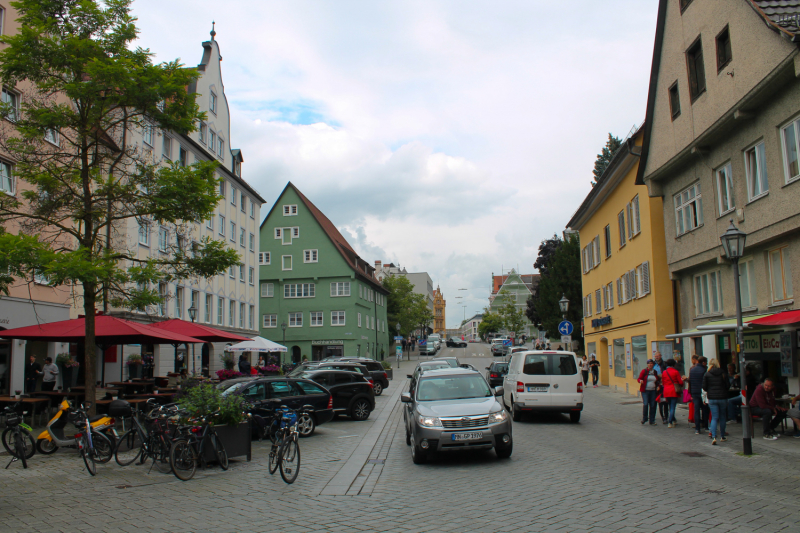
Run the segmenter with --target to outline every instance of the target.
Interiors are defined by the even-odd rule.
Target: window
[[[297,215],[297,205],[283,205],[283,215],[286,216],[293,216]]]
[[[778,302],[787,300],[793,297],[792,282],[792,273],[788,251],[788,246],[769,251],[769,260],[773,302]]]
[[[249,251],[254,252],[255,244],[255,237],[253,233],[250,233],[249,236]]]
[[[214,227],[214,216],[213,213],[207,221],[206,226],[209,230],[213,231]]]
[[[746,173],[748,190],[748,200],[751,201],[767,193],[768,191],[768,184],[764,142],[761,142],[744,152]]]
[[[219,195],[224,199],[226,196],[226,182],[222,179],[219,183]]]
[[[293,284],[289,283],[284,285],[284,298],[311,298],[315,297],[315,283],[303,283]]]
[[[207,142],[208,134],[208,127],[206,123],[204,122],[200,122],[199,132],[199,136],[200,142],[204,144]]]
[[[148,122],[145,122],[142,127],[143,142],[152,147],[154,146],[154,125]]]
[[[220,297],[218,297],[217,318],[217,324],[221,326],[224,322],[224,298]]]
[[[331,296],[334,297],[346,296],[350,296],[350,282],[332,282],[331,285]]]
[[[735,205],[731,169],[731,164],[729,162],[716,171],[716,176],[718,199],[718,207],[720,216],[734,209]]]
[[[605,257],[608,258],[611,256],[611,236],[610,225],[606,225],[604,229],[605,249]]]
[[[699,275],[694,278],[695,305],[696,315],[699,316],[722,312],[722,296],[719,271],[713,271]]]
[[[251,201],[250,204],[250,218],[255,218],[255,206],[254,202]]]
[[[792,181],[800,177],[800,146],[798,142],[800,139],[800,118],[781,129],[784,153],[783,153],[786,182]]]
[[[231,279],[235,279],[235,268],[234,266],[230,266],[229,269],[229,276]]]
[[[245,228],[241,227],[240,230],[239,243],[241,247],[245,247],[246,245],[246,232]]]
[[[149,224],[145,221],[141,221],[139,224],[139,231],[138,235],[139,239],[139,244],[146,246],[149,246]]]
[[[591,294],[585,297],[584,306],[584,316],[589,318],[592,314],[592,298]]]
[[[245,268],[243,264],[239,264],[239,280],[242,282],[246,281],[245,280],[244,272]]]
[[[224,158],[224,141],[221,137],[218,140],[218,152],[217,152],[219,156]]]
[[[241,212],[246,213],[246,208],[247,198],[244,193],[245,192],[240,192],[240,208]]]
[[[239,308],[239,328],[244,328],[245,309],[245,305],[244,303],[240,303]]]
[[[188,162],[188,153],[184,147],[183,146],[179,146],[179,156],[178,161],[180,166],[183,167],[187,166]]]
[[[620,248],[625,246],[626,242],[625,212],[621,211],[618,215],[619,239],[620,245],[619,243]]]
[[[45,131],[44,137],[45,141],[57,146],[59,145],[59,132],[53,129],[49,129]]]
[[[167,316],[167,306],[166,301],[168,296],[167,287],[166,283],[159,283],[159,295],[158,312],[159,316]]]
[[[705,77],[703,58],[702,45],[700,37],[698,37],[691,47],[686,51],[686,57],[688,69],[690,94],[691,101],[693,102],[706,90]]]
[[[183,302],[183,294],[184,290],[183,287],[177,287],[175,295],[175,316],[179,318],[183,317],[182,316]]]
[[[331,326],[345,326],[345,311],[331,311]]]
[[[3,88],[2,91],[2,103],[7,107],[5,116],[9,121],[16,122],[19,118],[20,114],[19,107],[19,95],[9,89]]]
[[[0,191],[7,193],[11,195],[15,194],[15,182],[12,171],[12,166],[5,162],[0,161]]]
[[[310,312],[310,321],[311,319],[310,326],[313,327],[318,327],[323,326],[323,312]]]
[[[253,267],[249,267],[248,272],[248,277],[249,283],[250,285],[254,285],[254,273],[255,269]]]
[[[671,115],[672,120],[676,119],[680,114],[680,102],[678,84],[676,80],[669,89],[669,99]]]
[[[292,270],[292,256],[290,255],[283,255],[282,258],[282,269],[283,271],[287,271]]]
[[[229,305],[229,313],[228,322],[229,326],[233,327],[235,323],[236,306],[236,302],[234,300],[230,300]]]
[[[726,26],[716,38],[717,66],[719,73],[732,59],[732,53],[730,35],[728,26]]]
[[[602,310],[601,294],[601,290],[599,289],[595,291],[595,298],[596,306],[595,310],[597,315],[601,314]]]
[[[205,297],[204,320],[205,323],[212,323],[212,316],[213,310],[212,312],[213,302],[213,296],[209,294],[206,294]]]
[[[631,236],[638,235],[641,231],[640,217],[639,200],[638,195],[636,195],[631,202],[630,206],[631,228]]]
[[[208,143],[209,149],[213,154],[216,144],[216,134],[213,130],[209,130],[209,141]]]
[[[289,316],[289,327],[302,327],[303,323],[303,317],[301,312],[293,312],[288,314]]]
[[[607,301],[608,305],[607,309],[613,309],[614,305],[613,288],[613,283],[609,283],[606,287],[607,297]]]
[[[162,154],[165,159],[170,160],[172,159],[172,139],[167,134],[163,135],[162,150]]]
[[[318,250],[314,249],[315,250],[304,250],[304,262],[307,263],[317,263],[318,261]]]
[[[236,226],[235,222],[231,221],[230,224],[230,240],[234,242],[235,242],[236,238]]]
[[[635,276],[636,283],[637,297],[642,297],[650,293],[649,263],[650,262],[645,262],[636,267]]]
[[[695,229],[703,224],[702,207],[702,201],[699,182],[684,190],[677,194],[674,198],[676,214],[676,223],[677,237]]]
[[[280,239],[282,235],[282,228],[275,228],[275,239]]]
[[[220,214],[219,217],[220,224],[219,225],[219,233],[223,238],[225,235],[225,218],[224,216]]]
[[[362,317],[360,311],[357,315],[357,324],[359,328],[362,327]]]
[[[159,227],[158,234],[158,250],[166,254],[168,245],[168,232],[167,228]]]
[[[250,330],[254,329],[254,317],[255,313],[254,306],[250,305],[249,307],[248,314],[248,326]]]
[[[210,91],[210,96],[209,107],[211,112],[215,114],[217,113],[217,95],[212,91]]]
[[[277,328],[277,314],[264,314],[262,318],[262,327],[267,328]]]
[[[360,284],[359,286],[359,298],[362,298],[363,300],[363,288]]]
[[[270,298],[274,296],[274,284],[272,283],[261,283],[261,297],[268,297]]]
[[[195,312],[199,311],[199,292],[195,291],[191,291],[191,302],[190,307],[194,307],[195,311]]]
[[[235,187],[231,187],[231,205],[236,206],[237,204],[237,190]]]
[[[292,230],[292,236],[295,238],[299,238],[299,227],[293,227]]]
[[[271,256],[270,252],[259,252],[258,257],[259,265],[270,265],[271,263]]]
[[[754,262],[752,258],[739,261],[739,281],[741,302],[742,308],[757,307],[755,280]]]

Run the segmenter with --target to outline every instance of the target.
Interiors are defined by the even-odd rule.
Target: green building
[[[259,264],[261,336],[287,346],[290,359],[298,363],[304,355],[310,360],[319,360],[329,356],[366,357],[380,359],[388,353],[390,328],[387,323],[386,291],[374,275],[374,268],[359,256],[327,217],[290,182],[285,188],[260,226],[260,241]]]

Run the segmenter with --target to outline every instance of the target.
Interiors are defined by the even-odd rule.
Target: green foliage
[[[384,369],[389,370],[392,368],[390,361],[386,360],[381,360],[383,361],[380,361]]]
[[[222,424],[232,426],[236,426],[244,420],[243,399],[239,396],[233,394],[224,396],[220,390],[210,384],[204,383],[199,383],[195,386],[189,386],[178,402],[181,408],[185,409],[191,418],[205,418],[212,417],[215,424]]]
[[[516,307],[515,295],[504,289],[500,291],[496,297],[502,303],[497,312],[502,322],[502,328],[510,333],[513,332],[517,338],[525,331],[526,319],[525,312]]]
[[[483,340],[487,340],[487,336],[499,332],[503,327],[503,319],[499,314],[491,312],[487,309],[484,313],[482,321],[478,326],[478,333]]]
[[[236,359],[234,353],[230,352],[223,351],[223,352],[219,354],[219,359],[222,364],[226,370],[233,370],[236,364]]]
[[[389,275],[383,279],[383,287],[389,291],[387,298],[387,327],[394,336],[396,332],[395,325],[400,322],[400,335],[407,336],[416,329],[427,327],[433,319],[433,314],[428,306],[424,296],[413,292],[413,285],[406,277]]]
[[[622,144],[622,140],[609,133],[608,135],[608,139],[600,154],[598,154],[594,165],[593,173],[595,181],[591,182],[593,187],[601,177],[612,160],[614,155],[618,150]]]

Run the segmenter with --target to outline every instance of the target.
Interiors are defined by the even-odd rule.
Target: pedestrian
[[[690,370],[689,375],[689,391],[691,395],[694,408],[695,430],[695,434],[701,434],[701,431],[708,429],[708,407],[703,403],[702,396],[702,390],[703,378],[706,372],[705,365],[706,361],[705,357],[699,356],[696,363]]]
[[[580,361],[581,370],[584,386],[588,385],[589,367],[589,363],[585,354]]]
[[[401,342],[401,353],[405,352],[407,348],[407,342],[405,338],[403,338]]]
[[[55,389],[56,381],[56,377],[59,373],[57,365],[53,364],[53,359],[49,356],[45,358],[45,364],[43,368],[43,374],[42,391],[52,391]]]
[[[244,354],[241,354],[238,363],[239,372],[246,375],[251,375],[251,365]]]
[[[415,337],[411,337],[409,340],[410,348],[410,352],[414,352],[416,347]]]
[[[41,373],[41,366],[36,361],[36,357],[32,354],[29,358],[29,363],[25,365],[25,378],[26,392],[29,394],[35,392],[36,390],[37,379]]]
[[[775,432],[776,428],[786,416],[786,409],[777,406],[774,395],[774,384],[769,377],[763,383],[757,386],[749,402],[752,414],[758,416],[762,416],[763,432],[763,438],[766,440],[777,440],[778,436]]]
[[[661,352],[657,350],[654,356],[655,368],[660,377],[666,368],[666,362],[663,360]],[[662,394],[661,400],[658,402],[659,412],[662,419],[662,423],[666,425],[668,417],[668,403]]]
[[[727,409],[729,384],[728,377],[720,367],[717,359],[713,358],[709,361],[709,368],[703,378],[702,388],[706,393],[711,416],[710,426],[712,439],[712,445],[717,445],[717,426],[719,426],[719,439],[722,443],[727,440],[725,431],[727,418]]]
[[[551,350],[551,345],[549,341],[547,341],[546,346],[546,350]]]
[[[596,388],[598,387],[599,375],[599,370],[600,364],[598,360],[597,361],[596,356],[593,352],[591,355],[591,360],[589,361],[589,365],[592,375],[593,387]]]
[[[265,361],[264,356],[259,356],[259,358],[257,366],[260,368],[262,368],[266,366],[266,362]]]
[[[675,413],[678,399],[682,394],[684,385],[684,379],[675,368],[677,362],[673,359],[666,360],[666,368],[661,376],[662,384],[662,397],[665,399],[668,406],[667,427],[672,428],[676,427]]]
[[[646,368],[641,371],[637,380],[640,384],[640,391],[643,402],[643,411],[641,424],[644,425],[649,420],[650,425],[655,425],[656,401],[656,394],[660,387],[660,378],[658,374],[654,369],[654,361],[648,358]]]

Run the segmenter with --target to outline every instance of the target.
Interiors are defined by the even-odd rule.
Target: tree
[[[483,340],[487,340],[488,335],[496,333],[503,328],[503,320],[499,314],[491,312],[487,309],[485,311],[481,322],[478,326],[478,333]]]
[[[394,328],[398,322],[401,326],[400,335],[407,336],[422,325],[427,326],[433,318],[433,314],[428,307],[424,296],[413,292],[413,286],[407,277],[390,275],[383,278],[383,287],[389,291],[387,298],[387,320],[390,327]]]
[[[546,273],[550,262],[556,250],[561,245],[561,239],[555,233],[552,238],[543,240],[540,244],[538,256],[534,264],[534,268],[542,275]]]
[[[614,155],[621,146],[623,141],[609,133],[608,135],[608,139],[600,154],[598,154],[593,169],[594,180],[591,185],[594,186],[599,180],[612,160]]]
[[[502,328],[509,332],[513,332],[515,337],[519,337],[525,330],[526,321],[525,318],[525,313],[516,307],[516,300],[515,295],[503,288],[496,297],[502,304],[499,308],[497,313],[500,317],[502,321]]]
[[[0,224],[8,230],[0,236],[0,270],[29,280],[36,274],[45,275],[52,285],[73,285],[81,295],[86,319],[85,350],[86,397],[95,397],[95,307],[100,297],[105,304],[138,309],[159,303],[158,283],[182,279],[214,276],[241,262],[236,252],[221,242],[205,239],[190,250],[175,245],[164,257],[143,259],[126,247],[128,223],[173,225],[189,234],[197,221],[209,219],[220,200],[214,162],[198,162],[190,166],[154,164],[151,154],[133,140],[133,132],[151,127],[183,134],[193,131],[197,122],[205,117],[186,88],[199,74],[176,61],[155,65],[149,50],[132,47],[138,32],[130,12],[130,0],[21,0],[14,4],[19,14],[20,33],[0,37],[6,48],[0,52],[0,78],[5,85],[26,87],[18,110],[8,101],[0,109],[7,119],[0,131],[0,148],[15,161],[15,176],[30,186],[16,197],[0,194]]]

